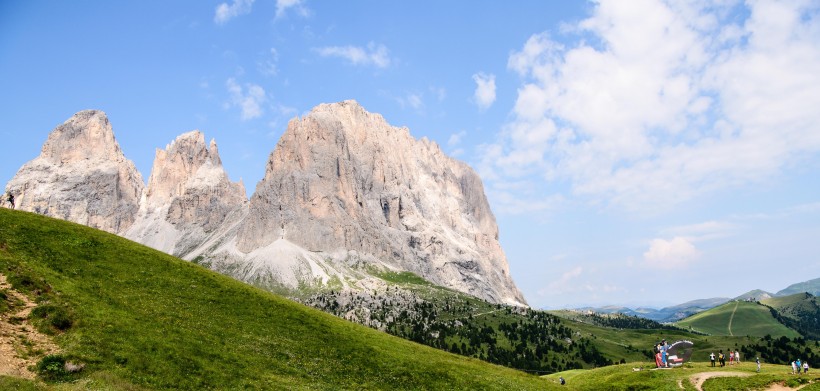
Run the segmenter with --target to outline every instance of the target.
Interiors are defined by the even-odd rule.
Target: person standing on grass
[[[806,362],[808,361],[804,362],[803,363],[803,368],[804,374],[807,374],[809,367],[808,363]]]
[[[730,350],[729,353],[729,365],[733,365],[734,363],[734,352]]]
[[[759,374],[761,367],[760,360],[757,356],[755,361],[757,366],[757,371]]]
[[[721,349],[718,356],[720,367],[724,367],[725,365],[725,357]]]
[[[735,350],[734,356],[736,364],[740,364],[740,354],[738,350]]]
[[[15,209],[15,202],[14,197],[12,193],[8,193],[8,195],[7,199],[11,209]]]
[[[795,361],[793,361],[791,362],[792,370],[792,374],[795,374],[796,368],[797,368],[796,365]]]
[[[796,361],[797,374],[799,375],[801,373],[802,363],[801,365],[801,360],[798,358]]]
[[[712,351],[710,354],[711,367],[715,367],[715,355]]]

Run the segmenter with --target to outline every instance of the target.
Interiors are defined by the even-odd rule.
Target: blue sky
[[[162,148],[180,134],[197,128],[217,141],[225,168],[234,181],[242,177],[250,195],[263,174],[266,160],[290,120],[320,103],[354,99],[395,126],[408,126],[413,136],[433,139],[448,153],[471,164],[482,175],[514,279],[533,307],[553,308],[609,304],[664,306],[698,298],[738,295],[755,288],[776,291],[796,282],[820,277],[820,6],[814,1],[758,1],[668,2],[649,0],[582,2],[517,1],[413,2],[277,0],[160,2],[28,1],[0,2],[0,181],[7,182],[21,165],[35,157],[50,131],[77,111],[94,108],[106,111],[126,156],[148,177],[156,148]]]

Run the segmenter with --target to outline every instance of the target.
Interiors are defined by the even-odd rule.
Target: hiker
[[[795,374],[796,369],[796,365],[795,361],[792,361],[791,364],[792,370],[792,374]]]
[[[655,347],[655,359],[656,367],[659,368],[662,366],[662,361],[661,344],[657,344]]]
[[[801,361],[802,360],[798,359],[796,361],[797,374],[799,375],[801,374],[801,370],[802,366]]]
[[[725,365],[725,357],[722,351],[720,349],[718,357],[720,365],[720,367],[724,367]]]
[[[15,209],[15,202],[14,197],[12,193],[8,193],[8,197],[7,199],[11,209]]]
[[[711,367],[715,367],[715,355],[712,351],[710,354]]]
[[[740,354],[738,350],[735,350],[734,357],[736,363],[739,364],[740,364]]]
[[[663,367],[668,368],[668,345],[665,339],[662,340],[661,350],[662,354],[661,359],[662,357],[662,363]]]
[[[803,365],[804,374],[807,374],[809,367],[808,363],[806,362],[804,362]]]
[[[729,353],[729,365],[733,365],[734,363],[734,352],[730,350]]]
[[[760,360],[757,356],[755,361],[757,366],[757,371],[759,374],[761,367]]]

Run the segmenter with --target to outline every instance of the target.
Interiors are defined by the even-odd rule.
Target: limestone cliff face
[[[477,174],[465,164],[447,157],[433,141],[414,139],[406,128],[391,127],[380,115],[369,113],[353,101],[319,105],[302,119],[293,119],[269,158],[265,174],[249,202],[243,184],[231,182],[223,169],[215,141],[207,145],[201,132],[194,131],[179,136],[163,150],[158,150],[147,188],[132,163],[124,157],[104,112],[82,111],[52,131],[39,156],[22,167],[5,189],[14,196],[17,208],[77,222],[112,232],[183,258],[195,261],[249,283],[276,290],[351,289],[384,290],[385,281],[377,277],[380,271],[411,271],[434,283],[498,303],[525,305],[525,301],[510,277],[507,261],[498,241],[498,229]]]
[[[136,223],[125,233],[126,237],[177,256],[186,257],[215,236],[225,236],[230,227],[240,221],[246,211],[247,199],[244,184],[231,182],[223,168],[216,144],[213,140],[207,146],[202,132],[192,131],[179,136],[163,150],[157,149],[151,175],[142,200]]]
[[[115,138],[107,116],[102,111],[88,110],[79,112],[51,132],[38,157],[22,166],[15,176],[6,186],[6,191],[15,197],[16,208],[83,224],[110,232],[120,234],[126,231],[134,222],[144,184],[141,176],[131,161],[125,158]]]
[[[280,243],[297,246],[311,253],[336,254],[343,253],[372,258],[388,267],[414,272],[433,282],[495,302],[517,304],[526,303],[509,275],[507,261],[498,241],[498,230],[477,174],[465,164],[447,157],[434,142],[414,139],[406,128],[391,127],[380,115],[368,113],[354,101],[320,105],[303,118],[292,120],[268,161],[265,175],[250,201],[249,213],[237,231],[235,249],[244,255]]]

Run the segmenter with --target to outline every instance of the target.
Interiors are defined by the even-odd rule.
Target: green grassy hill
[[[785,326],[774,317],[768,307],[754,302],[733,301],[691,316],[683,320],[676,322],[677,326],[713,335],[744,336],[754,336],[761,337],[766,335],[779,336],[786,336],[790,338],[799,337],[799,333]]]
[[[820,339],[820,298],[804,292],[787,296],[777,297],[761,301],[762,304],[771,308],[774,312],[774,316],[782,323],[799,332],[807,338],[816,340]]]
[[[58,389],[194,389],[545,389],[552,383],[531,375],[429,348],[336,318],[116,236],[82,226],[33,214],[0,209],[0,272],[7,277],[14,290],[22,292],[39,303],[31,317],[41,330],[52,334],[61,351],[59,358],[86,366],[77,374],[67,374],[58,366],[44,366],[42,373],[52,379],[73,381],[59,385]],[[0,389],[50,389],[56,386],[5,377],[0,377]],[[10,292],[1,298],[12,307]]]

